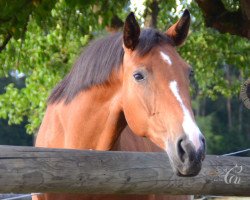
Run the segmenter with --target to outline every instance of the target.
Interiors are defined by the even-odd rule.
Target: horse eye
[[[194,75],[194,70],[192,68],[189,73],[189,77],[193,77]]]
[[[145,79],[144,75],[140,72],[136,72],[138,73],[133,74],[135,80],[137,81],[141,81]]]

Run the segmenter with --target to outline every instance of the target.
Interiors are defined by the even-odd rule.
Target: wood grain
[[[250,196],[250,158],[234,157],[207,156],[203,164],[203,167],[199,175],[195,177],[178,177],[173,174],[167,155],[163,153],[118,152],[109,152],[78,150],[58,149],[51,149],[30,147],[0,146],[0,193],[20,193],[43,192],[77,193],[96,194],[177,194],[181,195],[196,194]]]

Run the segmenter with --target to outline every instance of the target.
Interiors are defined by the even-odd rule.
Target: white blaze
[[[169,56],[165,53],[161,51],[160,52],[161,56],[165,62],[166,61],[169,65],[172,65],[172,62]]]
[[[198,127],[191,116],[189,111],[184,104],[180,96],[178,86],[176,81],[171,81],[169,85],[170,88],[176,98],[180,104],[181,108],[182,108],[184,117],[183,116],[183,121],[182,126],[185,133],[188,137],[189,139],[194,145],[197,151],[200,147],[201,143],[199,138],[201,134],[201,133]]]

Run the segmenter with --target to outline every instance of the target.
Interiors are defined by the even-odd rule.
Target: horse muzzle
[[[199,139],[201,144],[199,148],[200,149],[196,149],[194,145],[186,136],[179,139],[174,147],[170,148],[171,149],[168,153],[172,167],[175,173],[179,176],[195,176],[200,172],[202,165],[202,161],[204,160],[205,156],[205,146],[206,146],[204,137],[201,135]]]

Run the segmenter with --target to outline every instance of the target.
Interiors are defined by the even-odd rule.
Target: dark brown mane
[[[50,104],[65,100],[65,103],[69,103],[78,93],[91,87],[91,86],[98,85],[102,84],[108,80],[110,75],[113,70],[118,69],[122,65],[124,52],[122,45],[122,33],[116,33],[116,34],[108,36],[104,38],[91,42],[89,46],[84,50],[74,65],[72,69],[68,75],[55,87],[50,96],[48,100]],[[140,56],[147,54],[152,48],[156,46],[164,43],[168,43],[173,44],[172,40],[165,35],[153,29],[145,29],[140,33],[139,43],[135,49]]]

